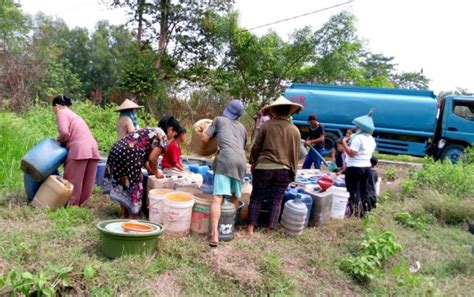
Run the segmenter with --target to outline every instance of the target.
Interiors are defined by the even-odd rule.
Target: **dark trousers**
[[[253,171],[253,179],[252,181],[253,185],[249,207],[249,223],[253,225],[257,225],[259,216],[263,201],[268,199],[269,203],[269,211],[268,228],[274,228],[276,225],[280,216],[282,200],[286,189],[291,181],[291,171],[287,169],[263,170],[257,170],[259,169]]]
[[[345,172],[345,179],[347,191],[350,193],[349,203],[351,214],[355,214],[356,216],[361,217],[365,215],[365,212],[370,210],[367,204],[368,197],[367,184],[370,174],[371,167],[348,167]]]

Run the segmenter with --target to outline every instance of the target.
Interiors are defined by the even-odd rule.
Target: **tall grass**
[[[27,128],[25,120],[11,113],[2,112],[0,115],[0,177],[0,190],[5,189],[13,189],[22,185],[22,175],[20,169],[20,161],[24,154],[41,138],[36,131]]]

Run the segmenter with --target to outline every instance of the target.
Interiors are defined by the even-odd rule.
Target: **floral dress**
[[[143,193],[143,176],[142,169],[147,161],[152,150],[157,147],[161,147],[165,152],[168,146],[168,143],[166,135],[161,128],[142,128],[131,133],[115,143],[111,148],[107,162],[104,181],[104,191],[110,191],[110,198],[122,204],[131,214],[138,214],[141,208]]]

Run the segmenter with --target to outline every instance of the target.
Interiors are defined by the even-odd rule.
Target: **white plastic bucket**
[[[163,198],[163,224],[165,228],[165,232],[172,235],[185,235],[189,233],[191,224],[192,210],[194,203],[194,199],[192,194],[184,192],[177,192],[173,192],[165,194]]]
[[[350,195],[349,192],[347,192],[346,188],[333,186],[328,189],[333,195],[333,198],[330,217],[333,218],[338,219],[342,219],[345,217],[345,213],[348,201]]]
[[[173,192],[173,190],[169,189],[153,189],[149,191],[148,195],[149,217],[149,221],[154,223],[163,224],[163,204],[162,202],[164,195],[168,193]]]

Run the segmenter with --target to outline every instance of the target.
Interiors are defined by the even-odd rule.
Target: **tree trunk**
[[[160,0],[160,31],[158,49],[158,53],[155,67],[159,71],[161,67],[161,63],[166,49],[166,44],[168,32],[168,26],[169,8],[170,0]]]
[[[143,27],[143,14],[144,10],[145,0],[138,0],[137,13],[138,19],[137,38],[136,42],[138,43],[136,45],[137,49],[137,53],[140,53],[141,49],[141,43]]]

